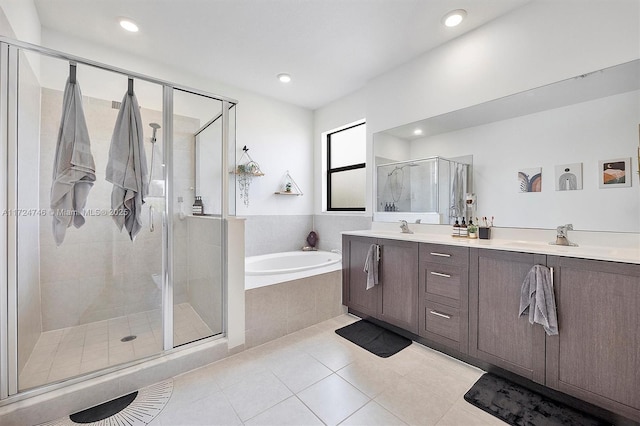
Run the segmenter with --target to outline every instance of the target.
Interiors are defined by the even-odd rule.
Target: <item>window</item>
[[[366,127],[365,122],[333,132],[327,134],[327,211],[365,211],[366,159]]]

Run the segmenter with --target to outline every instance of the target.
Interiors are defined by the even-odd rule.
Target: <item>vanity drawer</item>
[[[428,333],[432,333],[446,338],[456,342],[460,342],[460,310],[455,308],[432,302],[426,300],[425,305],[425,329]]]
[[[451,265],[459,265],[464,266],[468,265],[469,257],[469,248],[438,244],[430,244],[422,243],[420,246],[420,260],[423,261]]]
[[[424,291],[428,297],[432,295],[454,300],[459,302],[461,293],[461,285],[466,282],[466,278],[468,271],[466,267],[459,266],[445,265],[434,263],[423,263]],[[457,302],[455,305],[460,306]]]

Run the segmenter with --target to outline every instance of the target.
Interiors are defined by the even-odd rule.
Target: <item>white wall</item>
[[[319,133],[329,127],[329,123],[345,123],[353,118],[354,100],[358,100],[357,108],[366,113],[368,138],[368,159],[372,159],[372,133],[554,82],[588,72],[640,58],[640,3],[635,0],[592,0],[588,2],[577,0],[549,1],[544,0],[532,2],[413,60],[368,82],[363,89],[316,112],[316,156],[320,149]],[[368,168],[368,188],[372,187],[372,168]],[[371,209],[371,190],[367,203],[368,215]],[[320,186],[323,178],[318,172],[316,187]],[[322,159],[316,157],[316,168]]]
[[[41,41],[41,26],[38,14],[33,0],[0,0],[0,7],[1,11],[0,15],[0,35],[39,45]],[[34,55],[27,53],[27,58],[38,81],[40,77],[40,60],[39,55]]]

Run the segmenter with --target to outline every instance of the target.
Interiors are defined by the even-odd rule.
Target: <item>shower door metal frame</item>
[[[8,289],[8,270],[3,270],[0,276],[0,400],[7,398],[9,394],[9,368],[8,353],[9,331],[8,320],[9,316]],[[8,112],[8,71],[9,45],[0,42],[0,164],[7,164],[8,152]],[[0,174],[0,208],[3,212],[7,212],[8,185],[7,181],[8,175],[8,168],[3,168]],[[0,241],[4,241],[0,246],[0,257],[8,261],[7,215],[3,215],[0,226]]]
[[[229,108],[238,104],[236,100],[105,64],[55,50],[0,36],[0,164],[5,165],[0,172],[0,211],[5,212],[0,222],[0,240],[6,242],[0,245],[0,258],[7,260],[7,266],[0,274],[0,406],[16,402],[22,399],[54,390],[133,365],[164,356],[168,353],[184,350],[185,346],[173,348],[173,246],[172,218],[174,213],[172,180],[173,174],[173,93],[175,89],[223,102],[223,130],[229,132]],[[160,85],[163,89],[163,150],[165,189],[165,207],[163,213],[163,238],[162,281],[163,297],[162,315],[163,321],[163,351],[149,357],[95,371],[60,382],[41,386],[18,393],[17,298],[17,258],[16,217],[5,213],[17,208],[17,150],[18,136],[17,132],[18,118],[18,57],[21,50],[38,53],[45,56],[92,67]],[[229,134],[223,134],[223,156],[222,218],[223,227],[221,244],[227,245],[226,225],[229,205],[228,148]],[[223,312],[223,336],[227,331],[227,314],[226,290],[228,283],[226,269],[227,254],[226,249],[222,251],[223,273],[223,302],[221,307]]]

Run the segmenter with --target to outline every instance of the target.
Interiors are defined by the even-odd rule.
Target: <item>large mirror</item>
[[[495,226],[552,229],[562,224],[573,223],[575,230],[629,232],[640,232],[640,186],[638,170],[640,135],[640,59],[438,116],[429,118],[374,134],[374,153],[377,167],[387,163],[410,163],[417,159],[440,157],[472,163],[470,180],[477,200],[475,215],[495,217]],[[377,200],[378,187],[387,184],[377,172],[373,200]],[[387,216],[374,213],[374,221],[388,220]]]

